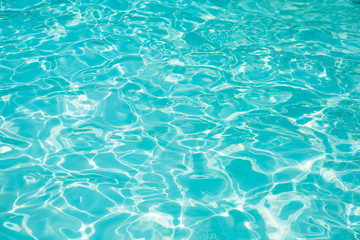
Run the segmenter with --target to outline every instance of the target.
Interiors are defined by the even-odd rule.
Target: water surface
[[[360,239],[360,40],[360,6],[349,0],[312,0],[232,1],[210,0],[148,1],[104,0],[100,1],[78,0],[13,0],[0,2],[0,239],[36,239],[192,239],[250,240]]]

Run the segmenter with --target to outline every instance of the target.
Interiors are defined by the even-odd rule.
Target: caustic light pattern
[[[0,1],[0,238],[7,240],[117,239],[251,240],[360,239],[360,4],[351,0],[177,0],[10,0]]]

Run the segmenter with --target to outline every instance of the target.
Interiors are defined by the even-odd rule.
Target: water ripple
[[[359,239],[359,222],[360,96],[360,51],[359,36],[360,9],[356,1],[234,1],[201,0],[197,1],[89,0],[18,0],[0,2],[0,190],[0,237],[6,239],[277,239]]]

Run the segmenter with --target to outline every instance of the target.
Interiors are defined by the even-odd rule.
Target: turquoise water
[[[310,0],[234,1],[208,0],[148,1],[104,0],[100,1],[78,0],[3,0],[0,4],[0,239],[28,240],[89,239],[133,239],[250,240],[360,239],[360,5],[348,0]]]

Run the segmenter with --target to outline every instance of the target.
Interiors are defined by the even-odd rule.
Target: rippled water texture
[[[159,1],[93,0],[3,0],[0,6],[0,239],[29,240],[85,239],[98,240],[136,239],[251,240],[360,239],[360,4],[350,0],[237,0],[163,0]]]

